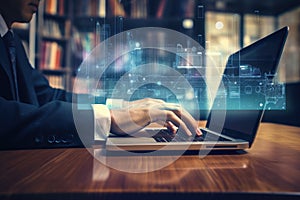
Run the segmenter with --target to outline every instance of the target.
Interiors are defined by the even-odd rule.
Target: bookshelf
[[[148,26],[168,28],[173,29],[186,34],[198,41],[204,46],[205,44],[203,7],[196,6],[197,4],[202,5],[199,0],[96,0],[46,0],[41,2],[41,6],[38,14],[37,27],[37,49],[36,62],[38,67],[48,78],[52,86],[72,91],[72,79],[76,76],[77,70],[82,61],[97,44],[111,36],[126,30]]]
[[[77,72],[76,70],[84,59],[93,49],[100,42],[118,33],[132,29],[144,27],[158,27],[171,29],[185,34],[197,41],[200,42],[203,47],[205,46],[204,23],[205,16],[202,1],[196,0],[118,0],[75,0],[75,3],[71,5],[72,31],[72,46],[71,50],[72,58],[71,66],[73,67],[74,78]],[[167,64],[172,64],[176,59],[172,60]]]
[[[79,39],[74,39],[75,42],[82,42],[74,46],[81,46],[83,52],[83,57],[95,47],[99,41],[101,42],[109,37],[124,31],[136,28],[147,27],[159,27],[172,29],[186,34],[195,40],[200,42],[203,47],[205,45],[204,24],[204,8],[201,3],[201,1],[193,0],[137,0],[91,0],[87,1],[83,0],[76,0],[73,7],[73,29],[75,32],[72,36]],[[93,8],[98,8],[98,10],[89,8],[92,7],[87,2],[92,2]],[[98,36],[96,35],[97,29],[100,30]],[[105,8],[102,7],[98,5],[105,5]],[[74,54],[78,54],[76,51]]]
[[[197,41],[205,48],[206,52],[217,65],[224,66],[228,55],[243,46],[248,44],[265,35],[264,31],[270,32],[269,28],[274,28],[281,24],[281,20],[285,23],[299,16],[299,8],[293,12],[293,16],[288,15],[270,16],[263,16],[252,13],[248,14],[241,11],[237,13],[232,11],[211,9],[208,2],[203,0],[86,0],[46,0],[40,2],[43,4],[38,16],[38,31],[37,36],[38,46],[36,59],[40,70],[47,76],[52,86],[65,89],[72,91],[74,78],[76,77],[78,68],[86,56],[102,41],[112,36],[121,32],[136,28],[145,27],[159,27],[172,29],[185,34]],[[289,66],[294,67],[286,72],[290,81],[299,81],[299,75],[298,64],[299,57],[295,52],[299,45],[295,47],[287,49],[289,56],[284,56],[283,61],[287,69]],[[292,22],[293,30],[298,30],[298,21]],[[189,69],[183,66],[179,71],[183,73],[189,73]],[[82,80],[82,84],[93,85],[86,80]],[[216,22],[222,22],[222,28],[218,27]],[[209,75],[214,73],[206,69],[205,73]],[[297,45],[298,40],[292,44]],[[294,38],[298,38],[297,34]],[[209,62],[205,62],[209,66]]]
[[[72,90],[72,79],[76,74],[76,70],[86,55],[101,41],[120,32],[139,27],[148,26],[158,26],[177,30],[190,36],[197,41],[204,47],[209,50],[212,46],[211,41],[215,41],[212,36],[220,37],[212,32],[208,29],[209,24],[205,20],[209,21],[217,16],[222,13],[228,13],[234,15],[230,9],[226,10],[219,10],[210,17],[209,12],[214,9],[209,2],[202,0],[94,0],[45,0],[41,2],[41,6],[36,20],[31,21],[38,24],[24,27],[20,26],[15,28],[24,40],[26,46],[30,45],[29,50],[34,49],[34,53],[29,53],[32,64],[40,69],[48,76],[57,76],[61,78],[61,87],[68,90]],[[243,29],[243,33],[247,35],[246,31],[250,29],[249,36],[240,36],[237,40],[243,40],[244,43],[235,42],[234,48],[245,45],[260,36],[253,33],[253,27],[248,27],[248,16],[239,13],[241,17],[239,24],[245,24],[238,29]],[[274,15],[269,17],[273,22],[268,23],[275,27],[281,24],[281,21],[290,21],[296,17],[288,17],[290,12],[286,14]],[[298,69],[295,73],[293,70],[298,68],[292,64],[287,65],[289,66],[293,65],[293,69],[288,70],[288,81],[295,81],[299,80]],[[28,43],[28,38],[31,37],[32,33],[36,34],[36,39],[29,39],[30,43]],[[254,22],[256,28],[256,15],[253,20],[250,16],[249,20]],[[32,31],[27,31],[36,25],[37,29]],[[299,8],[291,13],[295,13],[298,17]],[[299,58],[295,56],[293,63]],[[51,57],[48,64],[46,58]],[[282,61],[290,61],[284,57]],[[234,49],[224,49],[226,52]],[[100,31],[96,35],[96,29]],[[295,24],[295,30],[298,30]],[[192,24],[192,28],[188,27]]]
[[[48,79],[51,86],[58,88],[69,90],[70,86],[70,60],[69,51],[71,32],[71,26],[70,13],[68,9],[69,0],[46,0],[41,2],[40,9],[38,14],[37,27],[37,47],[36,62],[39,69]]]

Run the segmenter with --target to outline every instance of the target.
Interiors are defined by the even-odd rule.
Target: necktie
[[[11,64],[12,71],[13,73],[14,83],[14,87],[16,96],[16,100],[19,100],[18,89],[17,79],[16,62],[16,48],[13,33],[10,31],[8,31],[4,36],[3,38],[9,53]]]

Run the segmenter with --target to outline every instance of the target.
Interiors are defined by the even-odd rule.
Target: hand
[[[150,124],[154,122],[165,125],[169,129],[175,133],[179,127],[189,136],[191,136],[193,132],[200,136],[202,132],[198,129],[198,125],[196,121],[187,111],[182,108],[179,104],[167,103],[161,100],[155,99],[148,98],[144,99],[130,102],[125,102],[122,109],[111,110],[111,132],[118,134],[128,134],[133,133],[140,130]]]

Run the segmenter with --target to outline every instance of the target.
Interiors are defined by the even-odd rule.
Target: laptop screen
[[[243,139],[249,141],[251,146],[254,139],[256,132],[264,111],[270,102],[265,96],[260,96],[267,91],[263,91],[264,87],[260,87],[261,76],[269,83],[272,84],[277,71],[277,67],[281,56],[288,32],[288,27],[285,27],[267,36],[231,55],[228,60],[224,74],[227,80],[235,80],[239,85],[239,89],[243,91],[239,97],[239,102],[235,102],[233,96],[230,96],[230,89],[232,81],[224,81],[222,89],[227,89],[229,94],[226,98],[225,105],[220,106],[220,102],[216,96],[216,98],[208,119],[207,128],[217,132],[222,132],[222,134],[235,138]],[[251,109],[254,105],[258,109]],[[250,87],[254,89],[250,93]]]
[[[219,94],[226,94],[226,105],[222,105],[219,109],[246,110],[253,110],[266,108],[267,109],[285,109],[285,88],[283,83],[279,83],[275,78],[277,74],[277,68],[285,42],[288,29],[289,28],[285,27],[267,36],[229,56],[224,72],[222,81],[224,85],[223,92],[220,90]],[[224,98],[222,95],[220,98]]]
[[[289,28],[285,27],[263,38],[231,55],[228,60],[224,74],[228,76],[250,77],[266,75],[271,76],[276,74],[277,70],[277,66],[279,62],[285,41],[288,29]]]

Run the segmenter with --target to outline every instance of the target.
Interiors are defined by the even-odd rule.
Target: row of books
[[[57,15],[64,15],[66,14],[65,5],[65,0],[45,0],[44,5],[44,12],[48,14]]]
[[[74,4],[74,13],[78,16],[93,16],[102,17],[106,17],[106,0],[76,0]]]
[[[152,17],[156,18],[167,17],[194,17],[195,6],[195,0],[76,0],[74,6],[74,13],[78,16],[90,16],[107,17],[120,16],[134,18],[143,18]]]
[[[51,19],[46,19],[44,20],[43,31],[43,36],[48,37],[57,38],[59,39],[67,37],[70,35],[70,23],[68,20],[63,22],[59,22],[55,20]]]
[[[40,63],[40,67],[38,67],[42,70],[46,69],[47,70],[58,70],[62,69],[63,65],[63,49],[61,45],[60,45],[56,42],[43,41],[42,43],[41,58]]]

